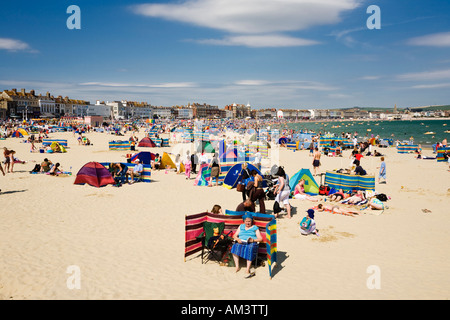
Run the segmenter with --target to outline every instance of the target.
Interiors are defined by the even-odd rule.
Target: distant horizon
[[[342,109],[357,106],[364,108],[407,108],[446,105],[450,102],[450,2],[446,0],[377,0],[335,0],[331,3],[325,0],[310,1],[302,0],[168,0],[127,2],[112,0],[107,2],[79,0],[75,6],[60,2],[44,3],[27,0],[2,3],[0,26],[0,89],[25,88],[90,101],[143,101],[155,106],[168,106],[204,103],[221,107],[234,103],[249,104],[255,109],[279,108],[290,109]]]

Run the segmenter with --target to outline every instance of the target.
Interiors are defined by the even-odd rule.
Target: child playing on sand
[[[300,223],[300,231],[302,235],[307,235],[312,234],[319,235],[318,232],[319,230],[316,229],[316,224],[314,218],[314,210],[312,209],[308,209],[307,211],[307,215],[304,217]]]
[[[382,178],[384,179],[384,183],[387,183],[386,178],[386,165],[384,161],[385,160],[384,157],[381,157],[381,164],[379,168],[380,169],[379,172],[378,182],[380,185],[380,179]]]

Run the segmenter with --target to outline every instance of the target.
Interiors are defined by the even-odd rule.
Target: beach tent
[[[22,136],[24,136],[28,135],[28,133],[25,129],[21,128],[18,128],[16,131],[22,134]]]
[[[309,169],[302,169],[295,173],[289,180],[289,186],[292,192],[301,179],[305,180],[304,189],[305,189],[305,193],[310,194],[318,194],[319,192],[319,186],[313,177]]]
[[[50,149],[51,148],[53,152],[57,152],[56,151],[59,146],[59,149],[61,153],[65,153],[67,152],[65,148],[58,142],[55,141],[50,145]]]
[[[161,169],[166,169],[167,167],[168,166],[173,169],[176,169],[176,165],[175,164],[172,160],[169,154],[165,152],[164,152],[161,158]]]
[[[153,140],[148,137],[145,137],[139,142],[138,147],[156,147],[156,145],[153,141]]]
[[[241,181],[241,177],[240,175],[242,171],[242,167],[243,163],[237,163],[229,169],[224,179],[223,184],[226,188],[230,189],[235,188],[240,181]],[[249,172],[250,171],[255,170],[259,173],[258,174],[262,175],[260,171],[253,165],[249,163],[247,164]],[[262,188],[267,187],[267,183],[263,180]]]
[[[19,130],[17,130],[12,133],[12,137],[21,138],[25,137],[24,136]]]
[[[97,162],[90,162],[86,164],[78,171],[74,184],[88,184],[95,187],[100,187],[105,186],[109,184],[114,184],[115,182],[111,174],[107,168],[101,164]]]
[[[140,160],[142,164],[151,164],[151,160],[154,160],[155,156],[156,155],[152,153],[147,151],[143,151],[138,153],[137,153],[132,156],[131,155],[130,161],[133,162],[137,160],[138,159]]]

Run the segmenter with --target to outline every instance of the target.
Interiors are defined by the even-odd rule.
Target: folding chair
[[[202,259],[202,264],[212,259],[218,262],[222,262],[224,256],[227,252],[232,242],[231,238],[224,234],[225,222],[216,223],[208,222],[204,222],[203,225],[204,232],[199,236],[202,240],[202,251],[201,255]],[[207,256],[205,256],[205,251],[207,252]]]

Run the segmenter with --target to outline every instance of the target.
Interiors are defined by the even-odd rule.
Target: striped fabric
[[[450,151],[450,147],[441,147],[437,149],[437,157],[436,155],[437,162],[442,162],[449,161],[444,158],[444,153]]]
[[[350,140],[340,137],[321,137],[319,140],[321,148],[322,147],[330,147],[332,143],[332,141],[335,141],[335,144],[342,143],[344,146],[349,147],[353,147],[353,142],[350,141]]]
[[[42,146],[49,146],[54,142],[58,142],[61,146],[66,147],[68,146],[67,140],[63,139],[43,139]]]
[[[261,141],[263,142],[257,142],[250,144],[249,149],[251,155],[253,155],[257,152],[257,148],[263,158],[268,158],[269,156],[269,149],[266,143],[267,142]]]
[[[109,144],[109,150],[131,150],[131,142],[129,141],[110,141]]]
[[[266,257],[268,265],[270,278],[271,276],[272,278],[272,265],[277,262],[277,228],[276,221],[277,220],[273,219],[266,226]]]
[[[231,231],[230,237],[243,222],[242,215],[224,215],[205,212],[191,215],[185,217],[185,258],[197,252],[201,251],[202,247],[201,239],[196,238],[203,232],[203,222],[207,221],[215,223],[225,222],[225,226],[224,233],[227,234]],[[271,266],[273,262],[276,262],[277,242],[276,233],[276,221],[272,215],[253,213],[253,222],[259,229],[262,236],[264,245],[260,244],[259,246],[258,253],[261,259],[267,259],[269,262],[269,273],[271,277]]]
[[[343,189],[344,191],[355,190],[375,190],[375,177],[367,175],[366,176],[356,175],[343,174],[331,171],[327,171],[325,177],[325,184],[333,188],[338,189]]]
[[[286,145],[287,149],[290,150],[298,150],[298,143],[299,145],[298,141],[291,141],[293,142],[288,142]]]
[[[403,154],[413,152],[417,149],[418,149],[418,145],[403,144],[399,144],[397,147],[397,153]]]

